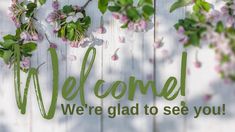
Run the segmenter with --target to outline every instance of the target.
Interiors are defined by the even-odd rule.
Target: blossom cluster
[[[143,19],[136,21],[131,21],[126,15],[117,13],[113,13],[112,15],[114,19],[115,18],[117,21],[118,19],[120,23],[126,25],[128,29],[128,30],[133,31],[138,31],[136,32],[141,31],[139,32],[145,31],[147,30],[149,22],[148,24],[148,20]]]
[[[44,38],[43,37],[40,33],[39,34],[35,26],[35,21],[36,21],[34,17],[34,11],[37,7],[38,6],[34,3],[30,2],[24,3],[26,2],[19,2],[15,0],[12,0],[11,8],[10,6],[9,9],[10,13],[9,14],[12,20],[15,24],[17,28],[20,28],[22,32],[21,33],[21,39],[25,40],[26,41],[40,41]]]
[[[9,34],[4,36],[2,42],[0,42],[0,55],[1,57],[8,66],[11,67],[16,61],[15,53],[15,49],[16,45],[18,45],[20,49],[20,61],[21,69],[26,72],[27,72],[30,67],[30,59],[32,55],[32,52],[36,50],[37,46],[36,41],[40,41],[44,38],[43,37],[38,31],[35,26],[37,21],[35,17],[35,13],[37,9],[37,5],[38,6],[36,2],[26,1],[19,2],[18,0],[12,0],[12,4],[9,8],[9,15],[16,27],[15,35]],[[41,1],[40,4],[44,4]]]
[[[201,47],[204,43],[210,45],[208,46],[215,51],[217,64],[215,67],[215,71],[219,73],[227,82],[231,81],[235,81],[235,1],[231,0],[227,0],[221,8],[217,10],[211,7],[207,10],[203,9],[196,9],[195,7],[198,3],[195,2],[193,13],[190,13],[190,15],[184,19],[180,20],[175,26],[178,32],[180,38],[179,40],[185,47],[192,46]]]
[[[121,28],[126,28],[129,30],[138,32],[142,32],[147,30],[150,24],[150,19],[152,15],[153,15],[155,10],[154,11],[152,0],[145,1],[141,0],[140,0],[136,6],[135,3],[133,0],[123,1],[121,2],[117,0],[114,0],[109,3],[110,6],[107,8],[112,12],[112,16],[122,24]]]
[[[67,5],[65,6],[61,9],[59,9],[60,6],[58,1],[53,1],[52,5],[53,9],[53,11],[47,16],[46,21],[52,25],[54,26],[53,32],[57,34],[58,37],[62,38],[63,41],[69,41],[70,46],[72,47],[76,47],[76,48],[82,45],[86,42],[86,33],[90,25],[91,21],[90,17],[86,15],[84,8],[77,5],[73,6],[71,5]]]

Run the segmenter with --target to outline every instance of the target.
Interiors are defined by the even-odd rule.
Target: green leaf
[[[13,40],[16,41],[16,37],[10,34],[9,34],[3,37],[4,42],[5,41],[9,40]]]
[[[222,21],[219,21],[216,26],[216,32],[221,33],[225,30],[224,26]]]
[[[0,57],[3,57],[4,51],[3,49],[0,49]]]
[[[200,6],[196,5],[193,6],[193,11],[197,13],[200,11]]]
[[[109,0],[98,0],[98,7],[101,13],[103,14],[107,11],[108,5]]]
[[[18,28],[16,30],[16,36],[15,34],[16,39],[20,39],[21,30],[22,29]]]
[[[39,3],[42,5],[46,3],[46,0],[39,0]]]
[[[38,6],[34,3],[30,3],[27,5],[27,9],[29,10],[33,10]]]
[[[58,37],[64,38],[66,35],[66,27],[64,26],[59,30],[58,35]]]
[[[66,30],[66,38],[68,38],[68,40],[73,41],[75,36],[75,29],[78,27],[74,24],[68,24]]]
[[[233,81],[235,81],[235,75],[229,75],[229,78]]]
[[[170,12],[172,12],[179,8],[187,6],[191,4],[192,2],[193,4],[193,0],[179,0],[173,4],[170,9]]]
[[[189,37],[189,42],[193,45],[198,47],[200,43],[200,40],[196,33],[192,33],[194,34],[190,34]]]
[[[81,25],[83,28],[83,29],[87,30],[89,27],[91,23],[91,18],[88,16],[87,16],[83,18],[81,22],[77,21],[79,22],[76,22],[77,25]]]
[[[6,41],[2,43],[3,48],[9,49],[12,45],[16,44],[17,43],[13,40],[6,40]]]
[[[25,53],[30,53],[36,50],[37,48],[37,44],[32,42],[28,42],[30,43],[26,43],[21,46],[21,48],[24,54]]]
[[[202,1],[201,4],[202,8],[206,11],[207,11],[208,13],[211,8],[211,4],[205,1]]]
[[[138,12],[136,8],[132,7],[132,8],[127,9],[126,14],[127,12],[127,16],[133,20],[138,20],[140,17]]]
[[[121,7],[119,6],[110,6],[108,7],[109,11],[113,12],[117,12],[121,10]]]
[[[153,5],[153,4],[152,0],[139,0],[138,5],[139,6],[143,6],[144,4],[148,4]]]
[[[126,5],[133,4],[133,0],[117,0],[119,1],[121,5]]]
[[[68,13],[74,12],[74,10],[72,6],[73,5],[67,5],[63,7],[63,12],[66,14],[70,14]]]
[[[6,64],[9,64],[11,58],[13,54],[13,52],[9,50],[5,51],[4,51],[3,55],[2,59],[3,57],[3,59]]]
[[[153,7],[149,5],[145,5],[142,10],[143,10],[143,12],[149,16],[153,15],[155,10],[154,9]]]
[[[32,14],[33,16],[34,10],[37,6],[35,3],[29,3],[27,6],[28,11],[27,9],[26,13],[26,17],[30,17]]]
[[[124,24],[120,27],[122,28],[125,29],[123,28],[128,28],[128,23]]]

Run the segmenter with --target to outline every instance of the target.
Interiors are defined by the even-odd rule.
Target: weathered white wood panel
[[[161,109],[166,105],[172,106],[179,105],[182,100],[185,100],[189,106],[200,105],[205,105],[202,99],[205,93],[214,94],[212,100],[208,105],[216,105],[226,103],[227,115],[223,117],[202,117],[198,119],[194,119],[192,114],[186,117],[180,116],[171,116],[159,115],[155,117],[141,114],[138,116],[119,116],[113,119],[109,118],[107,114],[100,116],[90,116],[86,115],[82,116],[63,116],[60,106],[61,103],[68,103],[59,97],[57,114],[53,120],[48,121],[41,118],[37,104],[34,89],[30,89],[30,93],[27,108],[27,114],[22,116],[17,109],[14,96],[13,75],[12,71],[0,60],[0,132],[39,132],[43,131],[48,132],[64,132],[83,131],[92,132],[96,131],[103,132],[116,132],[120,131],[129,132],[169,132],[173,131],[178,132],[205,132],[209,130],[216,132],[224,132],[234,130],[235,113],[234,96],[234,85],[225,85],[213,71],[214,59],[212,50],[200,50],[199,55],[203,64],[203,68],[199,70],[193,67],[194,54],[196,51],[188,51],[189,58],[188,61],[188,66],[191,72],[187,80],[187,99],[180,98],[175,101],[170,102],[159,99],[154,100],[150,89],[145,97],[137,90],[135,101],[129,102],[126,97],[118,101],[110,97],[101,100],[95,99],[92,89],[97,79],[104,79],[106,83],[103,88],[106,89],[116,80],[121,80],[128,83],[129,77],[133,75],[138,79],[144,80],[144,82],[155,78],[158,90],[162,88],[167,78],[173,75],[180,80],[180,67],[182,48],[178,43],[177,35],[172,25],[180,18],[185,17],[185,10],[181,9],[171,14],[168,13],[169,7],[173,2],[173,0],[156,0],[156,19],[151,20],[156,24],[154,28],[145,33],[134,33],[123,30],[119,28],[119,23],[113,20],[110,13],[104,15],[105,26],[107,30],[106,34],[102,35],[94,33],[95,36],[104,40],[103,45],[96,45],[97,52],[96,59],[93,68],[86,84],[86,97],[88,105],[103,106],[105,112],[110,105],[117,105],[117,103],[124,105],[131,106],[138,102],[141,108],[146,104],[151,105],[155,104]],[[58,47],[57,51],[59,59],[60,75],[60,94],[61,88],[66,78],[70,76],[75,76],[79,81],[80,75],[81,63],[87,48],[72,49],[67,43],[60,40],[48,29],[52,29],[48,26],[43,28],[47,29],[47,33],[52,41],[57,43]],[[33,55],[32,62],[32,66],[36,67],[42,63],[46,62],[40,69],[40,80],[43,96],[48,97],[44,99],[47,109],[50,102],[52,77],[50,55],[47,50],[49,45],[45,40],[38,45],[38,51]],[[9,33],[13,33],[15,29],[13,24],[7,15],[7,10],[10,5],[10,1],[0,1],[0,36]],[[97,1],[93,1],[88,7],[87,13],[92,17],[93,22],[90,31],[93,32],[98,28],[101,15],[97,8]],[[40,9],[38,17],[44,19],[51,10],[51,0]],[[157,37],[164,37],[164,47],[156,50],[154,55],[153,44]],[[86,1],[68,0],[60,1],[61,5],[70,4],[75,4],[82,5]],[[118,52],[119,59],[114,62],[111,58],[117,48],[120,48]],[[122,44],[118,42],[118,38],[125,36],[126,42]],[[77,98],[73,101],[79,105],[80,100]],[[154,57],[157,65],[154,68]],[[159,26],[155,23],[159,21]],[[25,74],[22,80],[25,80]]]

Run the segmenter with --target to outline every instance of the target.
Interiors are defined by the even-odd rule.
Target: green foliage
[[[153,4],[152,0],[139,0],[138,5],[138,6],[142,6],[146,4],[148,4],[152,5]]]
[[[27,6],[26,17],[29,17],[33,16],[34,12],[34,11],[37,7],[37,5],[36,4],[31,2],[31,4],[30,2]]]
[[[125,15],[132,21],[137,21],[141,19],[149,20],[149,18],[153,15],[155,10],[154,11],[153,1],[151,0],[139,0],[136,6],[133,0],[98,0],[98,7],[101,12],[102,13],[104,14],[107,10],[107,9],[111,12],[113,12]],[[127,26],[126,22],[122,27],[122,28],[126,28]]]
[[[171,6],[170,11],[171,12],[175,11],[176,9],[190,5],[192,2],[193,4],[193,0],[179,0],[177,1]]]
[[[20,45],[21,59],[24,57],[26,57],[31,56],[33,51],[35,51],[37,47],[36,43],[31,42],[25,43],[23,43],[18,36],[14,36],[10,34],[3,37],[3,42],[0,42],[0,56],[4,61],[7,64],[11,65],[16,61],[14,57],[14,46],[16,45]]]
[[[42,5],[46,3],[46,0],[39,0],[39,3]]]
[[[193,9],[195,13],[200,13],[200,11],[203,11],[201,10],[208,12],[211,8],[211,4],[207,2],[204,0],[179,0],[177,1],[171,6],[170,11],[171,12],[175,11],[176,9],[181,8],[187,6],[191,4],[194,4]]]
[[[98,0],[98,7],[101,13],[103,14],[107,11],[108,5],[109,0]]]
[[[108,9],[112,12],[119,12],[121,10],[121,6],[116,5],[114,6],[109,6]]]
[[[86,12],[85,11],[79,12],[75,11],[72,5],[65,5],[61,11],[62,12],[69,15],[70,14],[75,15],[77,13],[82,13],[83,15],[83,17],[81,18],[79,18],[75,21],[66,22],[66,18],[62,20],[58,21],[61,26],[59,30],[57,35],[61,38],[65,38],[69,40],[70,41],[79,41],[84,37],[86,32],[90,26],[91,22],[91,18],[88,16],[86,16]]]
[[[175,24],[175,28],[178,30],[181,25],[184,28],[185,32],[184,34],[188,36],[189,39],[186,45],[184,46],[190,46],[190,45],[198,47],[200,46],[200,40],[202,36],[203,32],[207,31],[206,30],[206,27],[196,25],[199,23],[193,19],[187,18],[179,20],[177,24]]]
[[[136,8],[132,7],[132,8],[127,9],[126,13],[127,13],[128,18],[132,19],[130,20],[135,20],[135,21],[139,19],[140,17],[140,16]]]
[[[219,21],[216,26],[216,32],[221,33],[225,31],[225,28],[222,21]]]
[[[74,10],[72,6],[73,5],[68,5],[64,6],[62,10],[64,12],[62,13],[69,14],[71,13],[74,12]]]

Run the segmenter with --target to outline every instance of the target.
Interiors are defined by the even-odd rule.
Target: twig
[[[81,8],[81,11],[83,11],[88,5],[92,0],[88,0]]]
[[[49,39],[47,34],[46,33],[44,34],[46,38],[49,43],[52,43]]]

